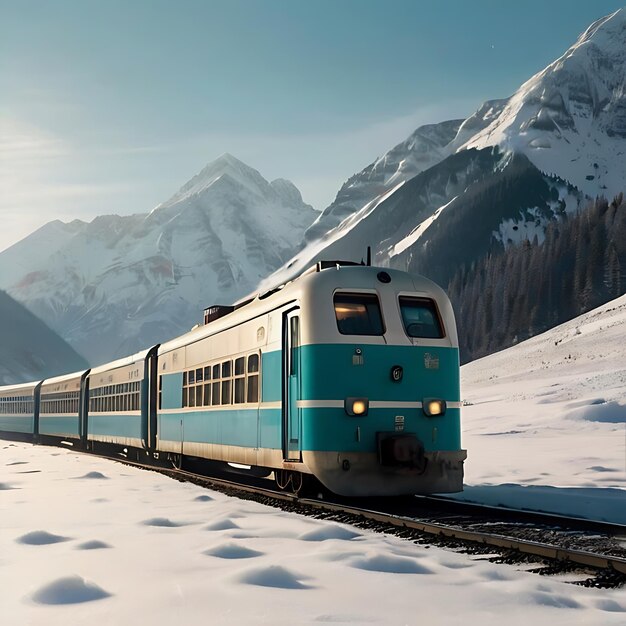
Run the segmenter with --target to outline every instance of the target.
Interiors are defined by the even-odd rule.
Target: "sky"
[[[484,100],[509,96],[520,84],[562,54],[592,21],[621,7],[622,0],[526,0],[514,3],[497,0],[358,0],[228,0],[109,0],[103,3],[96,0],[0,0],[0,252],[50,220],[91,219],[99,214],[147,212],[166,199],[209,162],[227,151],[258,170],[268,180],[281,177],[294,181],[308,202],[320,211],[330,204],[343,182],[406,137],[421,124],[469,116]]]

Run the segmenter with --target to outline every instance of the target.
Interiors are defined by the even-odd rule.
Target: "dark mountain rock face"
[[[88,368],[87,362],[64,341],[38,318],[4,292],[0,290],[0,385],[13,384],[41,379]]]
[[[604,195],[610,198],[623,190],[626,167],[625,115],[626,109],[626,10],[620,10],[592,24],[563,55],[523,84],[510,98],[488,101],[464,121],[453,120],[423,127],[343,184],[335,200],[307,231],[302,249],[277,273],[261,283],[261,289],[290,279],[321,258],[345,258],[359,261],[368,245],[372,246],[376,263],[420,271],[445,283],[453,263],[483,256],[492,246],[503,246],[536,236],[542,241],[547,223],[562,213],[573,213],[589,198]]]

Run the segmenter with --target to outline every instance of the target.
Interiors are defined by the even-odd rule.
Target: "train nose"
[[[427,460],[424,453],[424,445],[414,434],[393,434],[377,432],[379,461],[382,466],[391,467],[400,467],[413,468],[423,471],[426,466]]]

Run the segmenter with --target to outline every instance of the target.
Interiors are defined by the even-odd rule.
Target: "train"
[[[272,477],[280,488],[298,493],[309,480],[319,481],[329,491],[347,497],[389,496],[460,492],[463,487],[463,465],[468,453],[461,447],[461,407],[458,339],[453,308],[443,289],[426,278],[397,270],[341,261],[320,261],[294,280],[229,306],[215,305],[205,310],[204,322],[183,335],[127,357],[94,368],[40,381],[0,387],[0,437],[67,444],[86,451],[111,450],[140,459],[179,466],[196,458],[241,471]]]

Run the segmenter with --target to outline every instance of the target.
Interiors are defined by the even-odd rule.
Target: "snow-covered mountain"
[[[4,292],[0,290],[0,385],[20,383],[80,370],[88,367],[87,362],[64,341],[38,318]]]
[[[341,223],[344,218],[355,213],[374,199],[381,197],[395,188],[398,184],[411,178],[436,164],[449,154],[447,147],[456,136],[463,120],[453,120],[441,123],[419,127],[411,136],[371,164],[359,173],[351,177],[340,189],[335,200],[306,231],[305,236],[306,241],[313,241]]]
[[[373,247],[377,263],[424,272],[422,261],[428,256],[428,266],[438,265],[438,254],[449,253],[449,244],[437,247],[431,242],[434,230],[445,231],[450,221],[469,235],[467,243],[459,242],[465,253],[459,260],[471,260],[473,254],[484,251],[494,241],[505,243],[536,234],[540,239],[546,222],[562,210],[573,211],[588,197],[603,195],[610,199],[626,187],[626,10],[622,9],[593,23],[563,55],[525,83],[510,98],[485,102],[471,117],[418,128],[410,137],[344,183],[335,200],[309,228],[301,250],[281,270],[260,285],[260,289],[288,280],[319,258],[363,258],[367,244]],[[488,189],[511,164],[523,158],[527,174],[551,187],[550,197],[536,204],[538,189],[527,188],[527,180],[512,181],[499,208],[492,207],[488,230],[470,210],[477,196]],[[497,165],[489,158],[473,159],[475,152],[500,155]],[[483,234],[479,242],[474,234],[477,228]]]
[[[103,362],[185,331],[201,320],[203,308],[216,303],[230,303],[251,289],[258,281],[281,265],[293,254],[294,242],[298,242],[317,214],[311,207],[303,202],[299,191],[291,182],[281,179],[269,183],[255,170],[226,153],[202,170],[169,199],[149,213],[122,217],[115,215],[100,216],[91,222],[51,222],[0,255],[0,286],[41,317],[93,363]]]
[[[490,123],[461,144],[460,149],[498,145],[503,149],[524,153],[541,170],[568,180],[591,197],[602,195],[612,197],[624,189],[626,166],[626,9],[622,9],[594,22],[562,56],[522,85]]]

